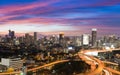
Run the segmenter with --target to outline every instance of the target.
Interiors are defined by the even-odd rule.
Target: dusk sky
[[[103,35],[107,34],[108,35],[114,34],[119,35],[120,33],[120,0],[0,0],[0,34],[7,34],[9,29],[13,30],[17,33],[19,34],[24,33],[38,32],[42,34],[58,34],[59,32],[63,32],[67,35],[80,35],[84,33],[91,33],[91,29],[93,28],[97,28],[98,30],[98,34],[100,35],[104,34]]]

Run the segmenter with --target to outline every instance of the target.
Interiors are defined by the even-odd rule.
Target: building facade
[[[21,69],[23,65],[23,61],[19,58],[10,58],[12,59],[8,58],[2,58],[1,60],[1,64],[7,66],[9,69],[9,67],[15,69]]]
[[[97,35],[97,30],[98,29],[94,28],[92,30],[92,38],[91,42],[92,46],[95,46],[96,45]]]

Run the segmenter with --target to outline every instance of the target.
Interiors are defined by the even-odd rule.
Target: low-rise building
[[[9,67],[14,68],[16,70],[17,69],[21,69],[23,65],[23,60],[22,62],[21,58],[2,58],[1,60],[1,64],[6,66]]]

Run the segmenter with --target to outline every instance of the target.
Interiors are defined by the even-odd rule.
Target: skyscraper
[[[15,36],[15,32],[10,30],[9,31],[9,36],[12,40]]]
[[[92,41],[91,39],[92,46],[95,46],[96,42],[97,34],[97,30],[98,29],[94,28],[92,30]]]
[[[64,33],[62,32],[60,32],[59,36],[59,40],[63,39],[64,37]]]
[[[25,42],[27,45],[30,44],[30,40],[31,42],[30,37],[29,33],[26,33],[25,36]]]
[[[13,39],[15,36],[15,32],[13,30],[11,33],[11,38]]]
[[[89,35],[87,34],[83,34],[82,37],[82,45],[89,45]]]
[[[0,43],[2,41],[2,37],[0,35]]]
[[[62,31],[59,35],[59,43],[62,44],[63,42],[64,37],[64,33]]]
[[[11,31],[10,29],[8,35],[11,36]]]
[[[34,41],[38,40],[37,39],[37,32],[34,32]]]

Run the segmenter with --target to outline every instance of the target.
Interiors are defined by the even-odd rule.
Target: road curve
[[[98,59],[91,56],[90,56],[83,54],[83,55],[88,57],[93,60],[97,63],[98,63],[98,67],[93,71],[91,71],[90,73],[86,73],[83,75],[93,75],[100,74],[102,71],[104,67],[104,64]],[[80,53],[78,53],[78,54],[80,58]]]
[[[112,75],[112,73],[105,69],[103,69],[103,71],[105,74],[106,75]]]
[[[83,54],[83,55],[88,57],[93,60],[97,63],[98,63],[98,67],[93,71],[89,72],[91,73],[86,73],[83,75],[94,75],[99,74],[103,71],[103,67],[106,71],[107,70],[113,73],[118,74],[120,75],[120,72],[114,70],[106,67],[104,67],[104,63],[98,59],[92,56],[85,55],[85,52],[91,52],[91,50],[87,51],[84,52],[84,51],[78,53],[78,55]],[[42,68],[50,66],[56,64],[64,62],[68,62],[70,60],[60,60],[62,61],[57,61],[47,64],[45,64],[45,65],[34,68],[27,70],[28,71],[35,71]],[[12,72],[6,73],[0,73],[0,75],[5,75],[16,74],[20,74],[20,71],[16,72]],[[95,51],[97,51],[96,49]],[[108,73],[107,72],[107,74],[108,74]]]
[[[96,70],[89,73],[83,74],[86,75],[93,75],[98,74],[102,71],[103,67],[103,63],[101,62],[97,59],[91,56],[88,57],[94,60],[98,63],[102,65],[99,65],[97,69]],[[55,64],[71,61],[69,60],[60,60],[62,61],[57,61],[47,64],[45,64],[45,65],[34,68],[26,70],[29,72],[30,71],[35,71],[42,68],[50,66]],[[20,70],[19,72],[14,72],[4,73],[0,73],[0,75],[5,75],[16,74],[20,74]],[[85,56],[87,55],[82,54]],[[79,55],[79,54],[78,53],[78,55]]]
[[[107,67],[104,67],[105,69],[113,73],[113,74],[117,74],[120,75],[120,72]]]
[[[117,49],[110,49],[110,50],[82,50],[81,53],[85,54],[85,53],[87,53],[87,52],[107,52],[108,51],[120,50],[120,48]],[[108,71],[109,72],[109,75],[112,75],[112,72],[113,74],[117,74],[120,75],[120,72],[110,68],[112,68],[104,67],[103,71],[105,72],[105,71],[107,72]],[[118,65],[119,64],[111,63],[111,62],[102,61],[103,63],[107,63],[107,64],[114,64],[114,65]],[[90,75],[89,73],[88,75]],[[97,59],[97,60],[99,60]],[[100,65],[100,64],[99,64]],[[108,73],[107,73],[108,74]]]

